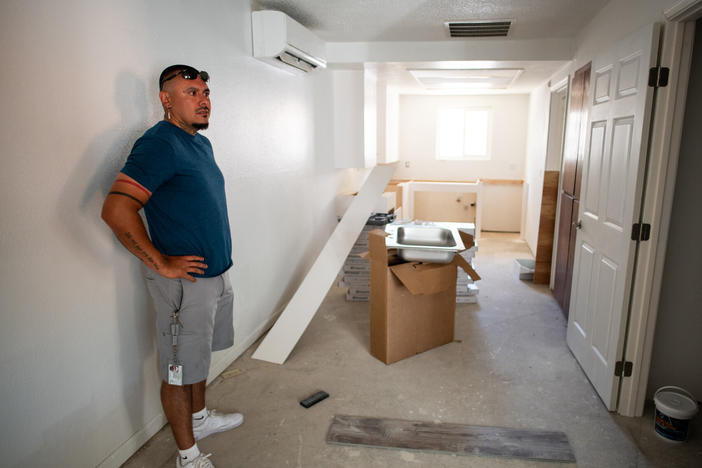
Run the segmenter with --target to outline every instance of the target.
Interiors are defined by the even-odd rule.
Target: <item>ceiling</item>
[[[509,37],[516,39],[526,39],[572,37],[610,0],[258,0],[258,5],[263,9],[272,9],[282,11],[316,33],[320,38],[330,42],[407,41],[436,41],[449,40],[444,24],[447,20],[490,20],[509,19],[514,20]]]
[[[468,40],[489,41],[493,38],[465,39],[450,38],[444,23],[448,21],[475,20],[513,20],[507,40],[523,40],[563,38],[572,39],[609,0],[258,0],[258,8],[283,11],[327,42],[422,41],[457,41]],[[379,79],[408,93],[446,94],[447,91],[425,90],[406,69],[494,69],[519,68],[523,70],[508,89],[490,90],[464,90],[447,93],[462,94],[527,93],[544,82],[567,63],[563,61],[480,61],[428,62],[375,64]]]
[[[446,94],[455,95],[478,94],[527,94],[547,80],[568,63],[563,61],[444,61],[440,62],[396,62],[369,65],[378,71],[378,79],[387,85],[394,87],[402,94]],[[408,70],[418,70],[458,70],[522,70],[515,81],[506,89],[428,89],[421,86]]]

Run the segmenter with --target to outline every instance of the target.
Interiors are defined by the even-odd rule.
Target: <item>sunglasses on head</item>
[[[187,80],[195,80],[199,76],[206,83],[209,79],[209,74],[205,71],[199,71],[191,67],[187,67],[166,78],[161,81],[160,86],[162,88],[164,83],[180,75]]]

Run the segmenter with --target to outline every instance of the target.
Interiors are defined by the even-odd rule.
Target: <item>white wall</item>
[[[585,27],[578,32],[575,41],[575,51],[573,55],[573,62],[552,76],[550,82],[556,83],[591,61],[598,51],[603,50],[607,45],[615,42],[643,27],[654,22],[664,23],[666,20],[662,12],[681,1],[679,0],[611,0]]]
[[[590,61],[594,55],[608,45],[653,22],[666,22],[662,12],[682,0],[612,0],[576,35],[576,51],[574,56],[576,62],[574,70]]]
[[[203,133],[212,140],[217,160],[225,176],[233,240],[236,336],[234,349],[216,354],[212,368],[219,371],[259,336],[268,318],[286,302],[335,225],[334,202],[336,192],[356,188],[365,171],[333,170],[328,83],[320,75],[294,76],[250,58],[250,5],[248,1],[214,0],[204,4],[169,0],[102,2],[71,0],[5,0],[0,5],[0,38],[6,75],[1,97],[5,110],[0,135],[2,141],[0,263],[2,326],[0,330],[0,418],[4,427],[0,441],[3,466],[116,466],[163,424],[158,393],[153,321],[138,261],[126,252],[99,218],[103,198],[135,139],[162,116],[157,99],[157,77],[163,67],[181,61],[210,71],[213,107],[211,128]]]
[[[449,96],[401,95],[399,106],[399,129],[398,133],[399,161],[408,162],[410,167],[400,164],[394,176],[398,179],[423,179],[468,181],[480,178],[507,179],[522,179],[524,174],[525,148],[527,129],[528,95]],[[435,160],[436,136],[436,117],[437,109],[442,106],[463,106],[490,107],[493,112],[491,143],[492,159],[483,161],[439,161]]]
[[[377,159],[377,76],[375,70],[365,70],[361,67],[355,67],[350,69],[331,69],[326,71],[326,76],[332,87],[332,92],[329,96],[333,107],[332,113],[333,131],[333,148],[336,168],[370,168],[376,165]]]
[[[385,129],[380,138],[378,143],[384,147],[384,154],[379,156],[379,162],[390,163],[399,161],[399,150],[398,146],[399,140],[398,131],[399,133],[399,106],[400,96],[398,90],[393,87],[385,86]]]
[[[377,128],[376,132],[377,140],[377,163],[386,164],[397,162],[399,157],[398,152],[399,97],[400,96],[397,88],[387,84],[387,78],[378,73],[377,79],[376,100],[375,105],[377,108],[375,118]]]
[[[478,179],[523,179],[524,172],[528,108],[528,95],[439,96],[433,95],[399,95],[397,147],[400,163],[393,178],[400,179],[474,181]],[[491,156],[489,160],[450,161],[436,159],[436,121],[437,109],[443,106],[489,107],[492,111],[492,120],[490,140]],[[522,190],[521,185],[490,185],[483,186],[482,231],[521,232]]]
[[[453,40],[441,41],[351,42],[328,42],[327,47],[328,59],[329,63],[361,63],[447,61],[479,60],[498,61],[523,60],[571,60],[573,51],[573,42],[572,38],[514,39],[491,38],[490,40],[460,41]]]
[[[363,120],[364,104],[364,74],[362,70],[327,70],[331,82],[333,103],[332,119],[333,125],[333,144],[336,168],[344,168],[363,167],[364,161],[364,124]]]
[[[366,168],[375,166],[378,160],[378,131],[377,127],[378,115],[378,85],[377,72],[369,68],[364,70],[363,75],[363,110],[362,114],[363,130],[363,165],[353,167]]]

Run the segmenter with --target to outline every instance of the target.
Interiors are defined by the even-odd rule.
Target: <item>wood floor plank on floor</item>
[[[327,443],[410,449],[411,450],[445,452],[467,455],[484,455],[541,460],[568,462],[575,462],[575,457],[565,433],[553,431],[505,428],[448,423],[441,423],[345,415],[335,415],[327,435]]]

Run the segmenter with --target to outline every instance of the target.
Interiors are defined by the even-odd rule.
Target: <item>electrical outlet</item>
[[[404,164],[405,168],[410,168],[410,161],[405,161]]]

